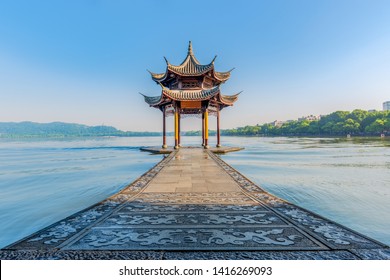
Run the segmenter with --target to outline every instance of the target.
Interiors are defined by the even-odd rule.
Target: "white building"
[[[285,123],[287,123],[285,121],[281,121],[275,120],[276,121],[269,123],[272,125],[276,127],[280,127]]]
[[[390,110],[390,101],[387,101],[383,103],[383,111]]]
[[[310,116],[306,116],[299,118],[298,117],[298,121],[308,120],[311,121],[320,120],[321,118],[321,116],[308,115]]]

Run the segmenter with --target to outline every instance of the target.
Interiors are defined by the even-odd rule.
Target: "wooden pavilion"
[[[183,116],[201,116],[202,120],[202,145],[208,149],[208,131],[209,115],[215,115],[217,119],[217,147],[221,147],[220,138],[220,111],[224,108],[232,105],[237,101],[239,93],[232,95],[222,95],[220,89],[220,85],[227,81],[230,77],[231,72],[234,68],[226,72],[217,72],[214,68],[214,62],[217,56],[208,64],[200,64],[193,53],[191,40],[190,40],[187,55],[183,62],[178,66],[170,64],[166,58],[167,67],[164,73],[154,73],[149,71],[153,80],[162,87],[162,93],[158,96],[147,96],[143,95],[146,103],[152,107],[160,109],[163,114],[163,148],[167,148],[166,139],[166,117],[170,115],[174,115],[174,127],[175,149],[180,148],[180,121]]]

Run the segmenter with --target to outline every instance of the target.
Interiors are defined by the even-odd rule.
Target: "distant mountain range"
[[[111,126],[106,126],[102,125],[98,126],[89,126],[80,124],[66,123],[60,122],[44,123],[26,122],[0,122],[0,137],[6,138],[21,137],[62,137],[107,136],[156,136],[161,135],[161,133],[155,132],[133,132],[129,131],[125,132],[117,129]]]

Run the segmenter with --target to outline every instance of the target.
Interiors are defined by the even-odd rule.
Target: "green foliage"
[[[230,135],[234,136],[234,135],[253,136],[260,135],[261,133],[261,129],[263,129],[259,126],[258,125],[254,126],[248,126],[231,129],[223,130],[222,129],[221,134],[226,135]]]
[[[360,123],[361,122],[368,116],[369,112],[359,109],[355,109],[355,110],[351,112],[348,116],[348,118],[350,118]]]
[[[233,129],[223,130],[221,134],[226,135],[255,136],[257,135],[272,136],[341,136],[349,134],[352,135],[378,135],[384,133],[390,133],[390,111],[370,112],[358,109],[357,109],[351,112],[345,111],[337,111],[325,116],[322,116],[320,120],[308,120],[292,121],[284,123],[280,126],[275,126],[272,124],[267,124],[241,127]]]
[[[221,131],[221,135],[242,136],[344,136],[348,134],[361,136],[368,135],[390,134],[390,111],[380,111],[370,112],[358,109],[351,112],[345,111],[337,111],[325,116],[322,116],[320,120],[299,120],[286,122],[278,126],[269,123],[260,125],[240,127]],[[154,132],[125,132],[110,126],[90,126],[57,122],[44,124],[29,122],[12,123],[8,122],[0,122],[0,137],[68,137],[91,136],[158,136],[162,133]],[[202,131],[181,132],[187,136],[200,136]],[[209,131],[210,136],[215,135],[217,131]],[[167,135],[172,135],[172,133],[167,133]]]
[[[383,131],[385,130],[385,126],[386,120],[382,119],[376,119],[376,120],[367,126],[366,125],[365,132],[368,133],[374,133],[379,131]]]

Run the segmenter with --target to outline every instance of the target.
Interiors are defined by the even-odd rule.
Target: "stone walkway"
[[[267,193],[211,152],[200,148],[183,148],[173,152],[148,172],[119,193],[98,204],[73,215],[18,242],[9,246],[0,252],[0,259],[390,259],[390,251],[389,247],[299,207],[289,203]]]
[[[241,190],[239,186],[215,161],[211,160],[207,152],[200,149],[196,149],[181,149],[172,160],[152,181],[144,191],[147,193],[163,193],[167,192],[176,193],[189,193],[193,192],[198,193],[233,192],[238,192]]]

